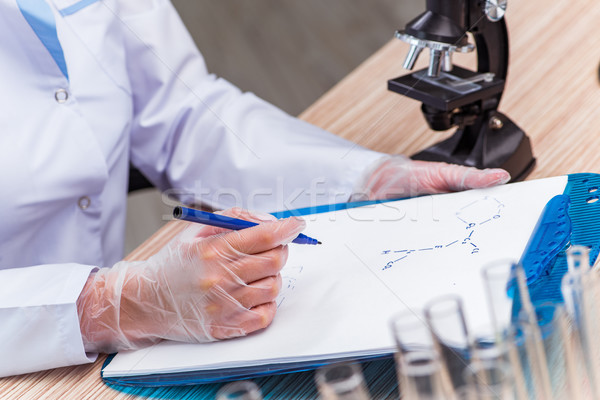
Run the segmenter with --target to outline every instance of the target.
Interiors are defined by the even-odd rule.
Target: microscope
[[[396,37],[411,45],[404,63],[404,69],[413,70],[416,61],[423,49],[429,49],[430,55],[429,64],[427,68],[388,81],[388,89],[422,102],[422,112],[430,128],[437,131],[444,131],[458,127],[452,136],[412,156],[413,160],[440,161],[482,168],[504,168],[510,173],[513,181],[523,180],[533,169],[536,161],[532,154],[530,140],[518,126],[497,110],[504,89],[509,57],[507,28],[504,18],[507,0],[426,0],[426,11],[408,23],[403,31],[396,31]],[[477,50],[477,72],[453,65],[452,58],[453,53],[467,53]],[[473,45],[469,40],[469,33],[474,41]]]

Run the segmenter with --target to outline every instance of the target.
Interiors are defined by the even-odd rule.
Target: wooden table
[[[523,129],[530,137],[538,165],[528,179],[578,172],[600,172],[600,87],[598,81],[598,65],[600,61],[600,0],[516,0],[509,3],[507,18],[510,36],[511,58],[507,85],[500,109]],[[411,154],[448,136],[428,130],[421,113],[419,103],[386,90],[387,80],[405,73],[401,66],[408,47],[403,42],[392,40],[305,111],[300,117],[361,145],[383,152]],[[99,379],[103,356],[96,363],[0,379],[0,399],[74,399],[87,398],[120,399],[140,397],[169,398],[197,398],[204,392],[197,387],[155,389],[117,390],[107,386]],[[147,257],[183,228],[183,224],[173,222],[168,224],[127,258],[142,259]],[[377,388],[375,396],[382,398],[394,380],[393,370],[371,383]],[[312,377],[305,374],[293,377],[286,384],[312,385]],[[457,64],[473,67],[476,57],[469,55],[456,58]],[[424,53],[418,66],[423,67],[428,60]]]

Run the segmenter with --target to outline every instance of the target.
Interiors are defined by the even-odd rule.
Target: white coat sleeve
[[[368,150],[291,116],[251,94],[242,92],[231,84],[208,73],[204,61],[169,0],[127,0],[129,9],[142,9],[120,15],[127,49],[127,61],[134,102],[134,119],[131,142],[131,161],[161,189],[179,188],[178,195],[184,201],[197,201],[219,208],[235,206],[270,211],[347,201],[361,173],[383,154]]]
[[[77,264],[53,264],[38,266],[0,270],[0,354],[2,358],[0,365],[0,377],[14,375],[95,361],[96,355],[85,353],[79,326],[76,301],[90,273],[94,267]]]

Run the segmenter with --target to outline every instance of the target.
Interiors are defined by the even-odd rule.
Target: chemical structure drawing
[[[291,266],[284,269],[282,276],[282,286],[279,294],[276,300],[277,308],[279,308],[284,301],[287,294],[295,289],[301,274],[304,268],[303,266]]]
[[[388,260],[382,268],[382,271],[388,270],[403,261],[420,253],[440,251],[450,247],[463,247],[472,255],[478,254],[481,250],[476,240],[479,229],[485,225],[501,218],[505,205],[495,197],[486,196],[462,207],[455,212],[456,221],[460,228],[464,227],[466,234],[460,234],[444,242],[432,243],[421,247],[415,248],[386,249],[381,252]]]

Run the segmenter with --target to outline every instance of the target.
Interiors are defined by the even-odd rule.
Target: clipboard
[[[590,247],[590,262],[594,263],[600,250],[600,174],[581,173],[568,175],[568,179],[563,193],[552,198],[541,213],[521,259],[526,272],[532,301],[537,302],[551,301],[562,302],[560,287],[561,278],[567,270],[566,255],[565,251],[571,243]],[[164,386],[205,384],[203,387],[207,394],[215,391],[218,386],[213,383],[240,379],[261,378],[261,386],[285,387],[289,390],[295,390],[289,385],[299,385],[297,381],[312,382],[312,373],[302,371],[311,371],[331,361],[327,360],[270,365],[264,365],[222,370],[151,374],[131,376],[107,377],[103,372],[110,363],[114,355],[107,359],[102,369],[102,379],[110,385],[157,387]],[[369,384],[378,377],[387,376],[387,384],[377,389],[390,394],[396,387],[389,382],[395,383],[395,372],[391,358],[392,353],[350,358],[357,361],[369,361],[365,367],[365,376]],[[366,206],[382,202],[358,202],[313,207],[273,214],[280,217],[316,214]],[[339,358],[334,361],[343,361]]]

